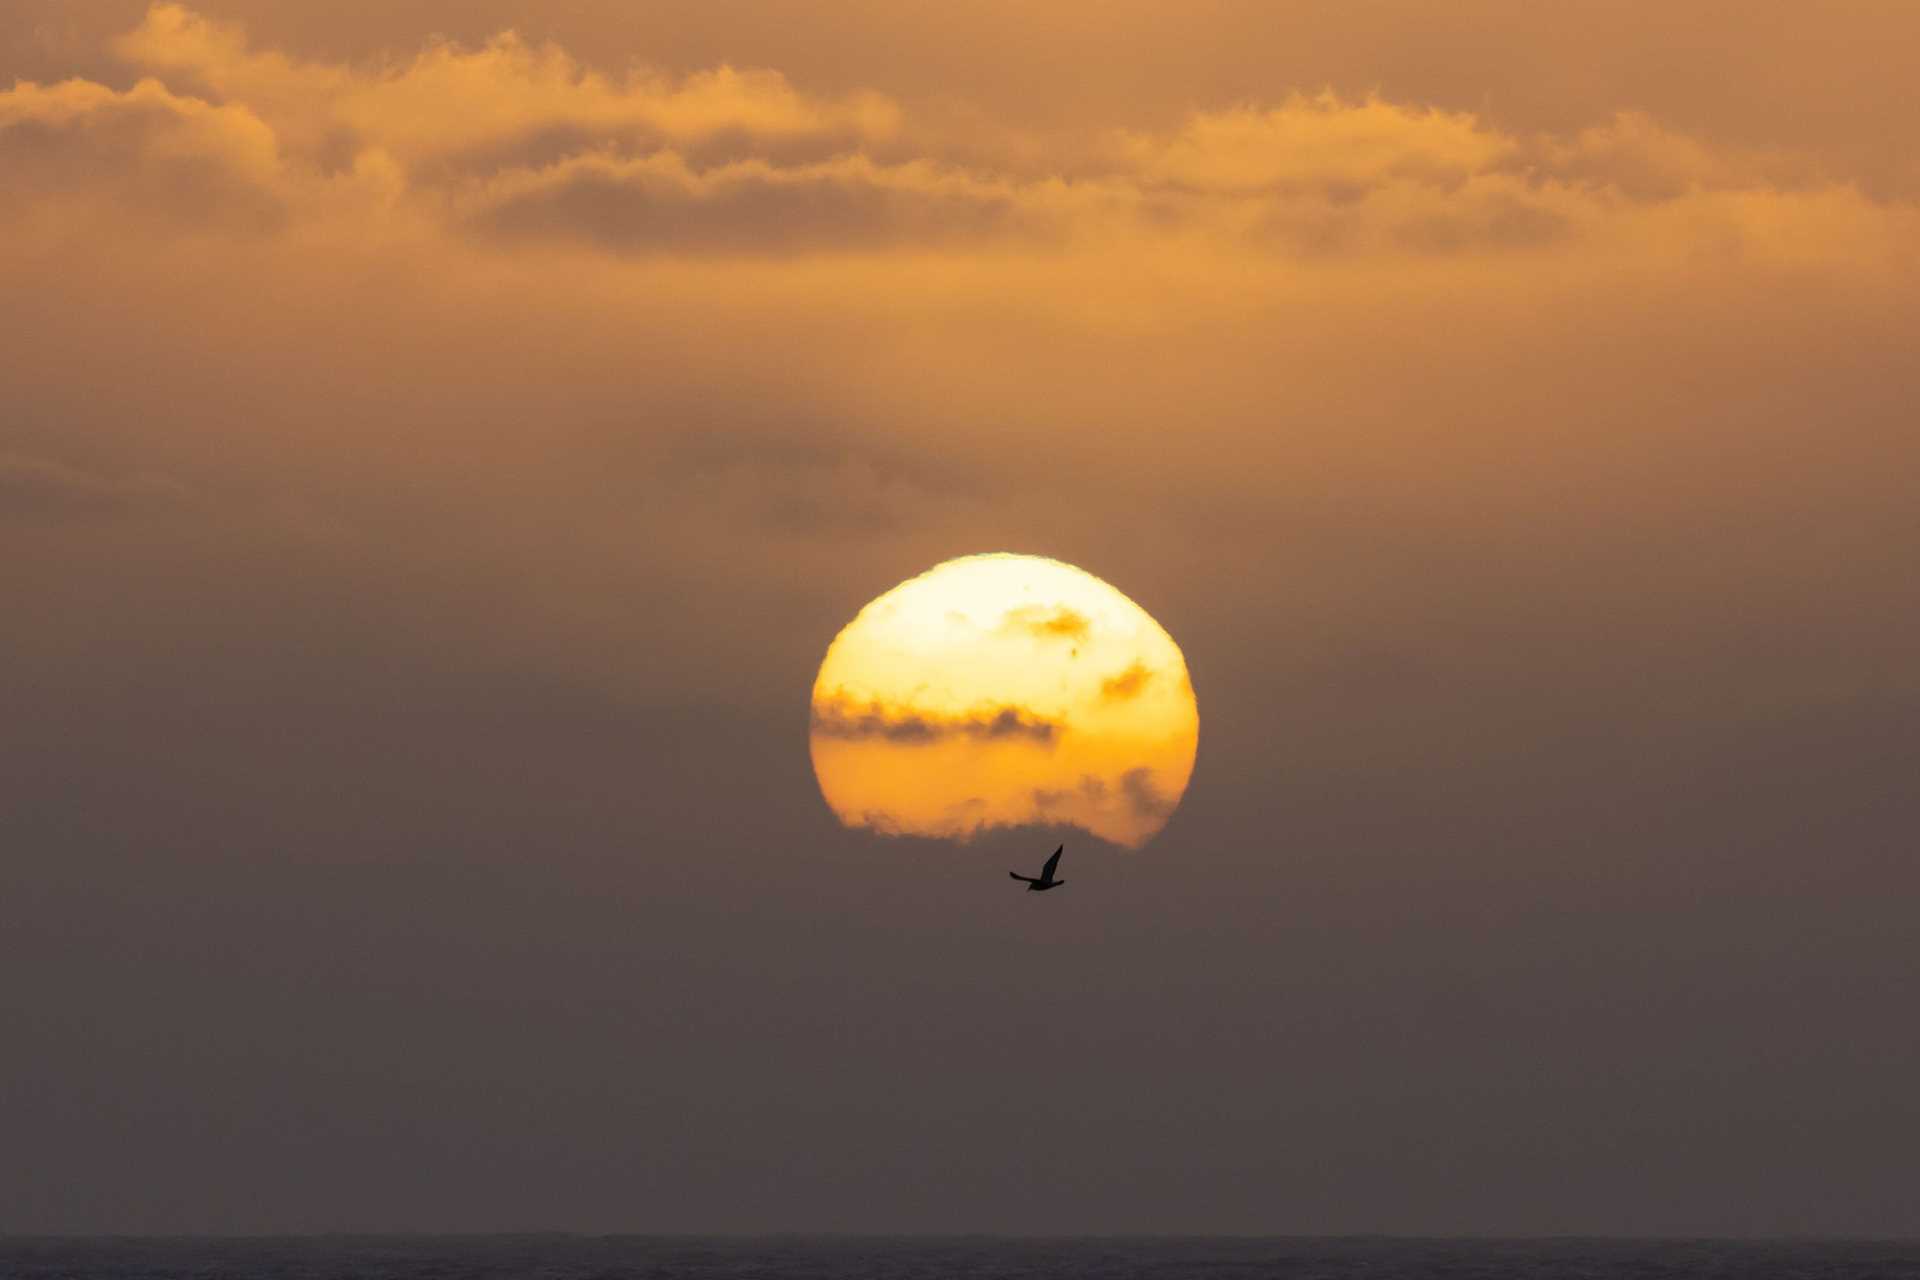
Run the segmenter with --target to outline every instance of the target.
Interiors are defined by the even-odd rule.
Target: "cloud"
[[[454,204],[473,225],[510,238],[539,237],[632,252],[800,253],[824,249],[879,252],[1009,246],[1045,252],[1125,245],[1128,253],[1189,252],[1189,240],[1294,255],[1452,255],[1467,252],[1522,252],[1629,232],[1639,211],[1693,201],[1704,220],[1741,218],[1734,206],[1704,201],[1714,193],[1751,193],[1763,201],[1822,189],[1818,170],[1796,157],[1715,148],[1630,112],[1570,137],[1504,134],[1469,114],[1325,95],[1292,97],[1277,109],[1195,113],[1180,130],[1088,141],[1073,178],[1009,178],[1020,166],[1015,145],[997,166],[975,149],[967,164],[937,159],[943,144],[927,138],[928,154],[883,162],[861,151],[800,163],[770,152],[706,164],[668,145],[633,155],[615,148],[584,149],[539,167],[505,168],[461,190]]]
[[[245,106],[216,104],[175,94],[157,81],[144,80],[123,93],[83,80],[45,86],[25,81],[0,94],[0,166],[7,174],[0,202],[30,216],[78,201],[111,210],[122,223],[186,223],[218,229],[272,225],[286,213],[279,190],[282,168],[274,132]]]
[[[1620,111],[1603,124],[1584,129],[1569,138],[1546,136],[1534,140],[1526,151],[1527,168],[1565,181],[1582,183],[1616,192],[1632,201],[1651,202],[1676,200],[1696,191],[1791,190],[1817,186],[1828,180],[1811,158],[1786,152],[1768,152],[1745,147],[1716,146],[1666,127],[1642,111]]]
[[[1794,226],[1777,208],[1814,195],[1851,199],[1867,220],[1908,223],[1910,209],[1865,198],[1803,155],[1713,143],[1632,111],[1568,133],[1522,132],[1460,110],[1324,91],[1191,113],[1173,126],[1043,136],[963,114],[917,114],[880,92],[807,93],[776,70],[714,66],[674,76],[635,65],[617,74],[595,69],[565,48],[504,31],[475,46],[437,40],[407,57],[359,63],[315,61],[253,44],[242,29],[174,4],[157,4],[113,48],[151,78],[124,93],[90,81],[20,85],[0,97],[0,159],[9,162],[11,207],[44,212],[58,201],[114,205],[133,227],[321,226],[334,237],[370,236],[403,222],[435,237],[475,234],[504,254],[531,243],[624,256],[804,257],[811,254],[1096,256],[1127,264],[1121,280],[1236,255],[1321,260],[1533,255],[1572,245],[1666,248],[1684,239],[1772,242],[1786,232],[1798,252],[1833,226]]]
[[[1428,185],[1456,185],[1474,174],[1492,170],[1519,150],[1517,141],[1493,131],[1470,114],[1395,104],[1374,97],[1351,103],[1328,91],[1315,95],[1293,94],[1271,109],[1247,107],[1193,114],[1175,134],[1121,133],[1115,141],[1130,170],[1149,186],[1192,192],[1240,195],[1311,194],[1350,199],[1382,185],[1405,180]]]
[[[860,439],[829,423],[807,423],[804,432],[791,423],[767,423],[749,436],[736,433],[687,433],[668,444],[656,470],[660,481],[753,525],[787,536],[836,539],[898,532],[927,522],[942,512],[979,503],[985,497],[982,470],[977,464],[929,456],[893,442]]]
[[[1032,799],[1036,809],[1044,813],[1067,803],[1073,799],[1075,793],[1066,789],[1034,788],[1032,792]]]
[[[1091,774],[1081,776],[1077,786],[1072,788],[1034,788],[1031,793],[1035,823],[1071,821],[1070,815],[1077,812],[1089,817],[1107,810],[1115,797],[1124,807],[1130,823],[1144,824],[1149,830],[1157,830],[1178,807],[1178,801],[1161,793],[1155,784],[1153,768],[1142,766],[1123,771],[1113,782]]]
[[[1572,135],[1503,132],[1474,115],[1368,98],[1352,100],[1326,92],[1291,95],[1276,107],[1194,112],[1177,131],[1118,134],[1113,146],[1123,173],[1140,185],[1145,209],[1161,196],[1174,220],[1216,225],[1297,254],[1397,252],[1444,255],[1470,250],[1526,250],[1592,234],[1646,207],[1670,204],[1711,192],[1787,193],[1834,185],[1810,159],[1796,154],[1719,146],[1669,129],[1643,113],[1627,111]]]
[[[773,253],[825,249],[885,249],[901,245],[934,246],[1041,228],[1008,188],[920,163],[884,167],[857,156],[816,164],[781,167],[756,158],[698,172],[676,153],[663,152],[628,160],[602,155],[576,157],[544,170],[502,175],[489,185],[469,215],[475,225],[500,236],[574,239],[620,251],[711,251]]]
[[[1121,775],[1119,789],[1134,814],[1142,820],[1161,821],[1171,815],[1177,804],[1175,800],[1161,794],[1155,785],[1153,771],[1145,766],[1128,770]]]
[[[1127,701],[1139,695],[1156,673],[1137,660],[1120,674],[1102,681],[1101,696],[1106,701]]]
[[[836,739],[879,739],[903,745],[921,745],[958,738],[979,741],[1023,741],[1044,745],[1054,742],[1062,726],[1014,706],[986,706],[956,717],[887,707],[876,701],[863,706],[842,694],[814,703],[810,727],[815,734]]]
[[[1001,623],[1001,630],[1010,633],[1025,634],[1041,640],[1079,641],[1089,635],[1091,623],[1085,616],[1067,606],[1025,605],[1008,611]]]
[[[170,478],[150,474],[110,475],[81,469],[47,459],[0,452],[0,516],[79,515],[114,513],[149,504],[176,501],[187,493],[184,487]]]
[[[178,4],[155,4],[140,25],[114,42],[120,56],[153,73],[176,76],[224,99],[253,102],[290,136],[317,150],[348,138],[350,147],[379,147],[411,166],[445,162],[473,152],[513,164],[515,149],[559,138],[588,151],[611,144],[648,149],[737,139],[779,146],[806,144],[852,147],[891,136],[899,127],[899,109],[882,95],[862,92],[831,100],[798,93],[778,71],[720,66],[675,79],[637,67],[618,77],[591,70],[556,44],[533,45],[509,30],[475,48],[438,40],[401,65],[353,66],[300,61],[275,51],[255,51],[240,28],[206,18]]]

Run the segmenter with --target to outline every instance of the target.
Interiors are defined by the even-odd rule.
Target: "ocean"
[[[688,1277],[694,1280],[874,1280],[969,1277],[1003,1280],[1152,1280],[1272,1277],[1327,1280],[1445,1277],[1461,1280],[1662,1280],[1667,1277],[1788,1278],[1920,1277],[1920,1242],[1553,1239],[1248,1238],[726,1237],[519,1235],[438,1237],[136,1238],[0,1238],[0,1275],[9,1280],[487,1280],[611,1280]]]

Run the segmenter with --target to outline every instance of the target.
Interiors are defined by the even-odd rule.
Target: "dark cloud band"
[[[888,708],[876,702],[861,706],[844,698],[813,705],[810,728],[815,735],[842,740],[882,740],[903,745],[922,745],[957,739],[981,741],[1026,741],[1042,745],[1054,743],[1062,726],[1016,707],[1003,705],[979,708],[963,716],[942,716]]]

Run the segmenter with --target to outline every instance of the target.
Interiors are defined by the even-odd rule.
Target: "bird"
[[[1064,849],[1062,844],[1044,864],[1040,878],[1027,877],[1015,872],[1009,872],[1011,878],[1025,882],[1029,891],[1045,891],[1066,883],[1053,877]]]

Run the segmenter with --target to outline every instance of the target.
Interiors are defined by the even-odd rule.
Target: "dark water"
[[[992,1238],[754,1238],[517,1236],[509,1237],[322,1237],[271,1239],[0,1239],[0,1275],[9,1280],[98,1277],[120,1280],[297,1280],[364,1277],[380,1280],[614,1280],[625,1277],[760,1278],[764,1280],[907,1277],[1081,1278],[1270,1277],[1389,1280],[1418,1277],[1658,1280],[1665,1277],[1912,1277],[1920,1280],[1920,1242],[1811,1242],[1174,1238],[1014,1239]]]

